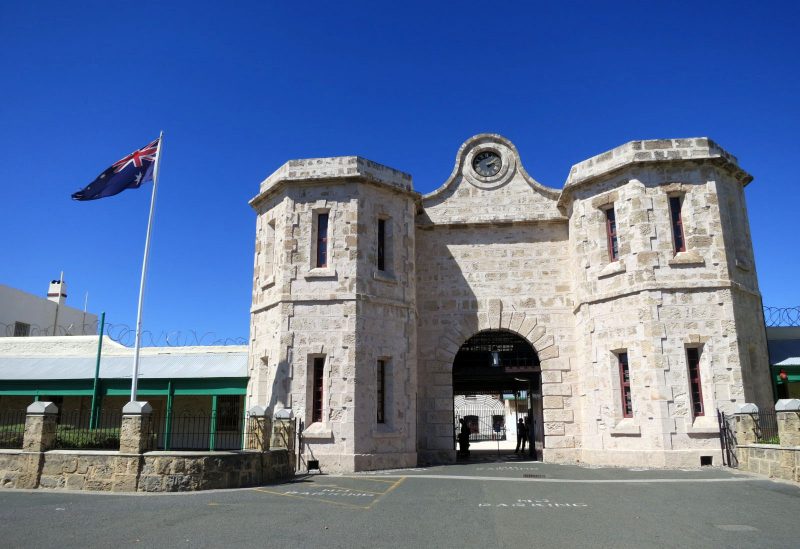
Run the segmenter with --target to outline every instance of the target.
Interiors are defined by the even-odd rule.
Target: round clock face
[[[495,175],[500,171],[501,165],[501,159],[498,154],[492,151],[484,151],[475,155],[472,163],[474,171],[484,177],[491,177]]]

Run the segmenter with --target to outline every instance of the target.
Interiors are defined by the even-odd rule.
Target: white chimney
[[[67,295],[66,290],[66,283],[62,280],[54,280],[50,283],[47,295],[47,299],[56,303],[59,305],[64,305]]]

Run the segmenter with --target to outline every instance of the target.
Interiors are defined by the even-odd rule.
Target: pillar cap
[[[286,409],[281,409],[274,412],[273,419],[293,419],[293,413],[291,409],[285,408]]]
[[[735,411],[736,414],[755,414],[759,412],[757,405],[753,403],[746,403],[737,407]]]
[[[262,417],[267,415],[267,411],[265,407],[259,405],[255,405],[250,407],[247,411],[247,415],[253,417],[253,416],[258,417]]]
[[[775,405],[776,412],[787,411],[800,411],[800,399],[779,399]]]
[[[28,415],[41,415],[52,414],[54,415],[58,413],[58,408],[53,402],[43,401],[37,401],[28,406],[26,411]]]
[[[122,411],[124,415],[137,415],[148,414],[152,413],[152,406],[148,402],[144,401],[130,401],[124,406]]]

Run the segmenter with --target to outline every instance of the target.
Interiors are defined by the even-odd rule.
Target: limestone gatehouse
[[[270,175],[250,203],[257,213],[256,242],[251,320],[248,404],[291,410],[302,427],[302,460],[318,460],[323,471],[356,471],[455,461],[454,398],[461,395],[525,394],[525,408],[534,426],[536,459],[552,462],[650,466],[692,466],[721,462],[716,409],[730,412],[747,401],[772,409],[763,318],[743,189],[753,178],[738,166],[737,159],[708,138],[633,141],[572,166],[563,189],[547,188],[528,175],[512,142],[500,135],[480,133],[459,148],[451,176],[436,190],[423,196],[413,190],[411,175],[356,156],[292,160]]]

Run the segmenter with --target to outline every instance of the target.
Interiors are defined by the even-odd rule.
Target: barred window
[[[323,388],[324,366],[325,357],[316,357],[313,359],[312,388],[312,422],[321,422],[323,419]]]
[[[377,360],[377,377],[376,381],[377,399],[377,423],[381,424],[385,423],[385,400],[386,378],[386,360]]]
[[[701,381],[699,367],[699,348],[686,348],[688,371],[690,386],[690,392],[693,417],[704,416],[704,411],[702,391]]]
[[[328,212],[324,212],[317,214],[316,225],[316,268],[322,268],[327,267],[328,263],[328,226],[329,216]]]
[[[673,238],[674,249],[675,253],[687,251],[686,250],[683,227],[682,215],[682,211],[683,196],[671,196],[669,198],[670,214]]]
[[[608,250],[610,262],[618,260],[619,256],[617,230],[615,215],[615,211],[613,206],[605,210],[606,222],[606,227]]]
[[[617,354],[620,380],[620,391],[621,395],[623,418],[629,418],[633,417],[632,408],[632,402],[630,382],[630,377],[627,351]]]

